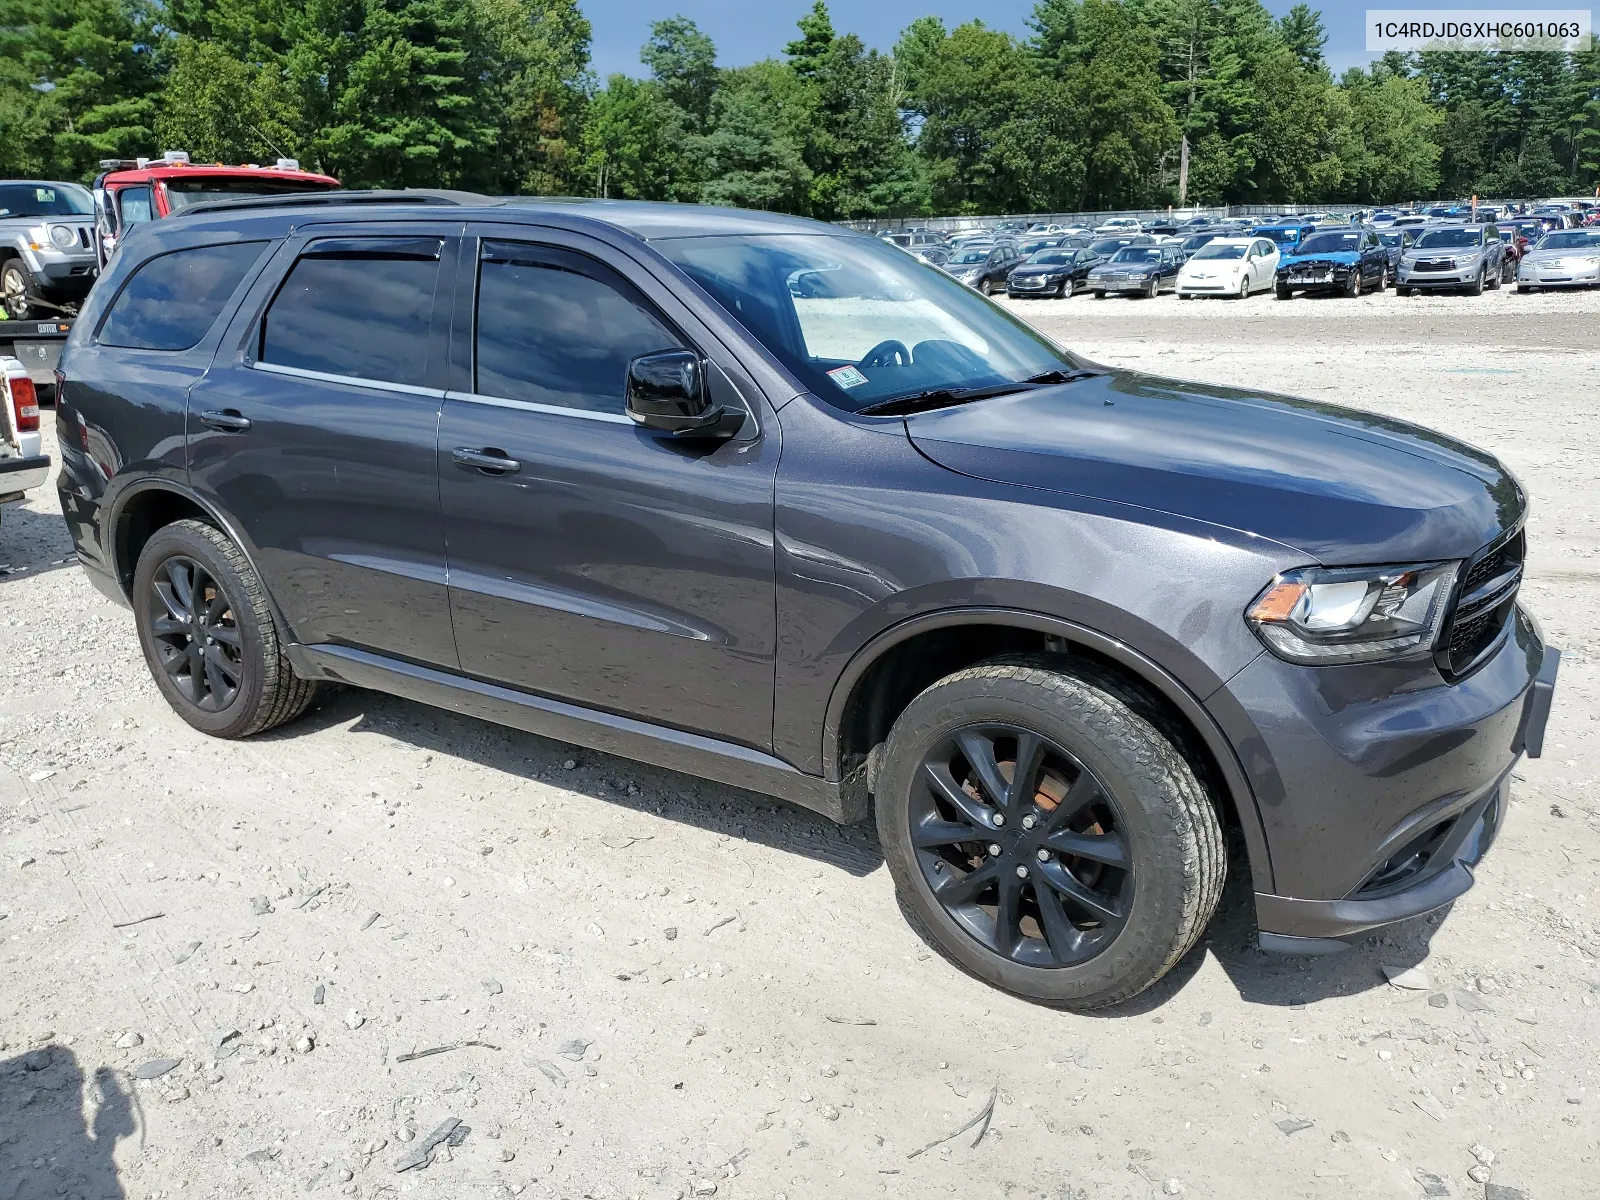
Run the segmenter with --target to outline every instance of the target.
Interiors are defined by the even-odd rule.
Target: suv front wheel
[[[239,739],[299,717],[314,700],[317,684],[296,678],[286,657],[260,581],[243,553],[219,529],[197,520],[182,520],[159,529],[144,546],[135,569],[133,604],[141,645],[157,687],[176,712],[193,727],[214,736]]]
[[[1127,1000],[1157,981],[1191,948],[1217,906],[1227,863],[1217,813],[1191,766],[1166,732],[1161,713],[1122,679],[1091,664],[1029,657],[986,664],[946,677],[919,694],[898,718],[887,741],[875,792],[876,819],[883,851],[913,924],[946,958],[993,985],[1033,1001],[1086,1011]]]

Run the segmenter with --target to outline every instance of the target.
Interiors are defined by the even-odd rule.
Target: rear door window
[[[157,256],[137,268],[111,306],[97,336],[101,345],[164,351],[182,351],[194,347],[203,338],[250,267],[258,260],[267,242],[257,241],[184,249]]]
[[[443,243],[439,237],[397,238],[332,238],[311,242],[297,260],[268,309],[261,331],[260,361],[269,365],[410,386],[424,385]]]

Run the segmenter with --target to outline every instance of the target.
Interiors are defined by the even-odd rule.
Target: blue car
[[[1249,230],[1249,236],[1265,237],[1273,241],[1278,247],[1281,255],[1290,253],[1304,238],[1314,232],[1318,227],[1317,222],[1307,219],[1295,218],[1256,225]]]
[[[1380,291],[1387,287],[1390,277],[1389,253],[1375,229],[1368,225],[1318,230],[1305,237],[1297,246],[1282,249],[1275,277],[1275,292],[1278,299],[1289,300],[1295,291],[1339,293],[1348,296],[1358,296],[1369,286]]]

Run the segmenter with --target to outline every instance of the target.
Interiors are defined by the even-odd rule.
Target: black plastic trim
[[[846,807],[838,786],[803,773],[784,761],[752,748],[498,685],[354,648],[331,644],[297,645],[287,648],[293,666],[302,678],[331,680],[382,691],[519,729],[777,797],[808,808],[843,824],[865,819],[865,808]]]

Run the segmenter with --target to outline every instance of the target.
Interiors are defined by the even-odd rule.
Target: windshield
[[[1358,250],[1360,242],[1360,233],[1342,233],[1338,234],[1320,234],[1310,237],[1299,247],[1298,254],[1326,254]]]
[[[1269,238],[1280,245],[1291,245],[1298,242],[1301,236],[1301,230],[1297,227],[1292,228],[1260,229],[1255,231],[1255,235]]]
[[[1194,260],[1232,259],[1238,259],[1243,257],[1248,247],[1242,244],[1230,244],[1218,245],[1214,243],[1203,246],[1193,257]]]
[[[67,183],[2,183],[0,187],[0,216],[13,217],[79,216],[93,215],[92,200],[84,189]]]
[[[1057,250],[1053,249],[1040,251],[1031,256],[1028,261],[1033,264],[1068,264],[1074,260],[1076,252],[1071,250]]]
[[[960,265],[981,264],[987,262],[991,250],[987,247],[971,249],[965,249],[953,255],[950,260],[951,264]]]
[[[1424,231],[1415,244],[1419,248],[1476,247],[1483,243],[1483,234],[1481,230],[1464,228],[1437,228]]]
[[[1188,251],[1194,251],[1206,245],[1220,235],[1213,233],[1191,235],[1182,242],[1182,247]]]
[[[667,238],[652,244],[712,295],[818,397],[849,411],[934,391],[1019,385],[1045,373],[1078,369],[1069,357],[1028,327],[945,274],[931,269],[873,239],[831,234]],[[786,281],[805,273],[826,273],[830,283],[823,293],[796,297]]]
[[[1118,251],[1112,258],[1112,263],[1132,263],[1155,262],[1161,258],[1161,250],[1154,246],[1129,246]]]
[[[1109,238],[1092,243],[1089,248],[1095,254],[1101,256],[1109,256],[1130,243],[1132,239],[1125,237],[1123,238]]]
[[[171,211],[175,213],[194,205],[206,202],[331,190],[328,185],[304,180],[262,178],[254,177],[202,177],[195,178],[168,179],[164,181]]]
[[[1600,230],[1569,230],[1549,233],[1541,239],[1536,248],[1541,249],[1593,249],[1600,248]]]

